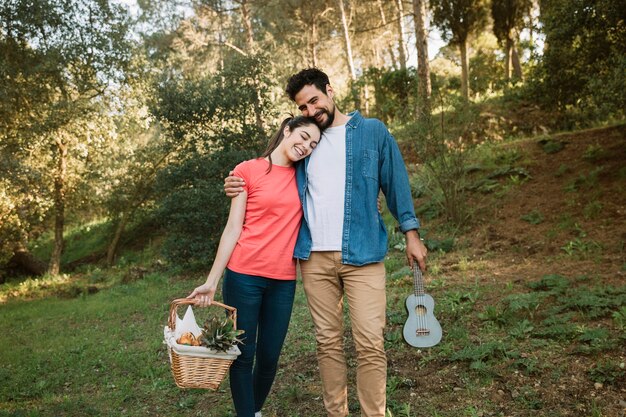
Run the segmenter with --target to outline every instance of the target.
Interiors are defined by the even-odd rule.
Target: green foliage
[[[460,1],[440,0],[434,0],[430,2],[430,6],[433,12],[433,22],[442,32],[443,39],[452,43],[458,45],[466,41],[471,34],[481,29],[486,25],[488,17],[488,12],[486,8],[486,3],[480,0],[464,0]]]
[[[594,219],[599,217],[602,212],[603,208],[602,202],[595,200],[588,203],[587,203],[583,209],[583,214],[586,220],[587,219]]]
[[[490,341],[490,342],[466,346],[454,353],[449,357],[450,361],[468,361],[475,365],[478,369],[487,360],[495,360],[503,358],[506,356],[506,346],[503,342],[497,341]]]
[[[549,339],[559,341],[566,341],[573,340],[577,333],[577,327],[572,321],[572,314],[568,315],[557,315],[548,318],[540,322],[540,326],[537,326],[533,333],[533,337]]]
[[[85,259],[89,259],[96,256],[100,257],[106,250],[111,226],[107,221],[99,220],[80,225],[72,226],[68,227],[65,235],[65,246],[62,258],[62,265],[67,266]],[[48,259],[52,250],[53,242],[53,236],[49,232],[31,243],[31,251],[38,259]]]
[[[504,325],[508,321],[503,313],[495,305],[489,305],[485,307],[484,311],[478,314],[478,318],[484,321],[488,321],[493,322],[500,325]]]
[[[569,256],[585,255],[597,252],[603,248],[598,242],[591,240],[584,240],[580,238],[576,238],[570,241],[560,248]]]
[[[542,365],[540,361],[536,358],[526,356],[528,357],[519,357],[514,360],[511,364],[511,368],[517,369],[521,371],[526,375],[531,376],[536,376],[541,375],[544,370]]]
[[[560,302],[568,309],[579,312],[590,318],[600,318],[608,316],[619,307],[626,304],[626,288],[622,287],[617,287],[608,286],[602,287],[587,288],[583,287],[567,292]]]
[[[420,169],[416,174],[418,178],[414,180],[430,199],[429,205],[436,204],[440,209],[435,210],[427,206],[423,208],[433,215],[438,212],[443,213],[452,224],[458,227],[465,225],[471,214],[467,201],[468,185],[470,181],[469,162],[477,143],[482,142],[482,130],[476,125],[479,116],[477,108],[470,105],[459,105],[459,107],[449,114],[442,112],[439,117],[433,117],[415,124],[407,124],[397,133],[398,141],[410,141],[423,163],[424,169]]]
[[[157,191],[164,196],[161,200],[157,216],[162,222],[168,234],[162,248],[166,258],[174,264],[192,270],[210,267],[228,216],[230,201],[223,193],[223,180],[238,163],[255,155],[249,151],[218,152],[205,156],[196,157],[177,165],[172,164],[161,173],[157,181]]]
[[[0,9],[3,22],[0,32],[0,97],[0,182],[4,191],[0,194],[0,214],[7,214],[7,220],[0,221],[0,266],[17,248],[24,247],[29,240],[38,237],[54,209],[59,219],[64,219],[66,213],[94,203],[97,188],[89,180],[91,172],[104,170],[100,156],[107,153],[115,133],[109,109],[113,84],[122,85],[132,49],[128,35],[128,15],[120,5],[96,0],[65,1],[57,0],[1,2]]]
[[[592,189],[598,187],[599,175],[605,170],[604,166],[598,166],[590,171],[588,174],[581,174],[565,187],[565,191],[570,192],[575,192],[581,189]]]
[[[509,331],[509,335],[514,338],[521,339],[527,338],[532,332],[535,328],[529,320],[525,319],[524,320],[516,322],[513,326]]]
[[[607,0],[588,2],[577,0],[543,0],[541,4],[541,13],[540,18],[546,38],[547,47],[533,77],[535,81],[534,87],[537,95],[548,108],[556,107],[574,117],[574,122],[588,123],[591,119],[605,120],[613,116],[620,117],[626,107],[626,79],[623,75],[626,67],[626,58],[623,53],[626,48],[626,29],[623,24],[625,17],[623,3]]]
[[[508,304],[508,308],[514,313],[524,313],[528,315],[528,317],[532,318],[540,307],[543,301],[547,296],[547,294],[541,293],[529,293],[525,294],[516,294],[508,296],[503,300]]]
[[[543,406],[541,399],[537,392],[533,389],[529,387],[523,387],[518,397],[515,398],[515,401],[521,405],[524,409],[535,410],[540,410]]]
[[[555,274],[548,274],[550,275],[545,275],[537,281],[532,282],[528,284],[528,287],[536,291],[542,291],[557,295],[563,293],[571,285],[569,279],[561,275]]]
[[[163,86],[160,92],[160,101],[153,111],[162,121],[171,136],[171,146],[177,149],[178,161],[172,163],[160,172],[156,184],[157,194],[162,196],[159,201],[158,217],[166,227],[167,235],[163,248],[167,259],[185,269],[207,268],[211,265],[222,231],[227,219],[230,205],[223,192],[223,180],[238,163],[259,155],[267,137],[261,122],[275,111],[268,108],[270,84],[267,60],[261,56],[235,59],[220,73],[207,76],[198,80],[184,80]]]
[[[431,238],[425,239],[424,242],[427,247],[429,251],[441,251],[446,253],[450,252],[454,249],[455,243],[455,237],[445,237],[441,239]]]
[[[585,354],[592,354],[610,350],[616,347],[616,342],[610,338],[610,334],[607,328],[593,328],[589,329],[583,329],[576,339],[579,343],[575,351]]]
[[[618,328],[622,330],[626,330],[626,306],[622,306],[619,310],[613,312],[612,317]]]
[[[588,371],[590,379],[595,382],[618,386],[622,382],[626,380],[626,371],[624,363],[619,364],[609,360],[600,360],[593,368]]]
[[[494,96],[495,92],[501,89],[503,84],[502,79],[504,68],[503,62],[499,58],[499,49],[495,41],[484,32],[479,37],[472,45],[476,45],[476,49],[472,54],[469,61],[469,77],[471,88],[471,92],[477,101],[482,98],[486,99]],[[490,119],[491,123],[497,127],[497,118]],[[485,38],[487,41],[479,42]],[[492,116],[486,114],[484,116]]]
[[[514,31],[518,31],[523,27],[525,17],[529,12],[531,7],[530,0],[492,0],[491,5],[491,14],[493,21],[493,31],[501,45],[506,46],[511,43]]]
[[[363,76],[363,80],[374,87],[374,92],[375,104],[370,110],[372,117],[376,117],[387,123],[398,121],[405,122],[410,119],[414,113],[415,109],[417,75],[415,68],[411,67],[403,70],[390,70],[375,68],[368,69]]]
[[[555,173],[555,177],[561,177],[566,173],[570,171],[570,168],[565,164],[561,164]]]
[[[544,220],[542,213],[535,209],[533,209],[530,213],[520,216],[521,219],[531,224],[536,225],[541,224]]]
[[[475,293],[464,291],[450,291],[437,302],[443,315],[447,315],[453,318],[457,318],[472,310],[477,298],[477,294]]]
[[[582,157],[586,160],[593,163],[605,157],[606,157],[606,152],[600,145],[596,144],[592,144],[587,146],[587,147],[583,153]]]
[[[564,149],[565,145],[562,141],[550,139],[540,140],[539,142],[542,146],[543,151],[548,154],[553,154],[558,152]]]

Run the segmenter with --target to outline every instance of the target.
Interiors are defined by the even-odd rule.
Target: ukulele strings
[[[417,265],[414,265],[414,284],[416,299],[416,309],[417,331],[419,335],[420,331],[426,328],[426,319],[424,314],[419,314],[424,312],[420,308],[420,307],[424,308],[424,292],[423,283],[421,279],[422,276],[421,271]]]

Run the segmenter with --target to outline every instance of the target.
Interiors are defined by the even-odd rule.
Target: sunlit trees
[[[108,134],[97,125],[104,110],[105,95],[110,85],[120,79],[129,49],[127,38],[127,16],[122,8],[104,1],[92,0],[71,1],[65,0],[40,0],[36,1],[17,1],[1,6],[0,10],[4,23],[0,36],[0,48],[5,58],[0,81],[0,87],[7,99],[2,105],[2,113],[21,116],[4,118],[0,131],[6,146],[13,143],[19,152],[16,156],[26,162],[29,168],[37,167],[41,185],[45,184],[53,209],[55,243],[49,265],[49,273],[59,273],[68,194],[73,186],[70,182],[73,176],[79,181],[77,167],[86,162],[92,149],[100,144]],[[11,177],[13,172],[3,173]]]
[[[519,64],[519,59],[515,60],[516,65],[512,65],[512,59],[518,37],[524,23],[524,19],[527,15],[530,9],[531,0],[491,0],[491,14],[493,21],[493,31],[504,50],[505,54],[505,77],[507,80],[511,78],[511,69],[513,69],[513,73],[516,78],[521,79],[522,77],[521,67]]]
[[[330,74],[340,109],[357,109],[399,127],[413,120],[428,125],[433,88],[441,99],[442,108],[457,105],[457,93],[487,100],[501,92],[503,73],[521,77],[521,67],[513,59],[519,41],[526,45],[545,36],[543,55],[532,49],[522,82],[504,91],[585,120],[623,117],[626,104],[624,1],[540,0],[525,0],[368,0],[322,0],[310,3],[304,0],[158,0],[137,2],[137,21],[131,21],[121,2],[102,0],[10,0],[0,4],[0,266],[10,258],[35,275],[47,268],[28,252],[29,243],[41,235],[53,236],[55,242],[48,268],[53,274],[59,272],[66,225],[104,219],[111,224],[107,261],[113,263],[125,230],[140,213],[176,222],[182,197],[192,196],[187,221],[197,221],[208,198],[219,199],[219,178],[240,158],[257,153],[276,118],[276,113],[296,109],[284,96],[283,87],[289,75],[307,66],[316,65]],[[430,12],[434,24],[449,43],[438,55],[431,86],[427,23]],[[210,253],[210,243],[199,240],[198,253],[174,255],[176,259]],[[214,224],[221,227],[222,212],[215,212]],[[505,58],[501,56],[491,31],[497,36]],[[166,245],[170,254],[175,253],[173,239]],[[529,18],[539,18],[541,25],[533,26]],[[417,73],[411,60],[417,51]],[[493,25],[486,24],[490,9]],[[172,230],[185,230],[181,223]],[[525,29],[532,29],[529,41]]]
[[[442,37],[449,42],[459,48],[461,61],[461,93],[463,98],[469,99],[469,72],[468,41],[471,36],[481,30],[486,26],[488,14],[484,0],[431,0],[430,2],[433,13],[433,22],[442,32]]]

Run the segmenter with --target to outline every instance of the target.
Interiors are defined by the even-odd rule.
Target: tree
[[[417,117],[429,117],[431,112],[430,102],[432,91],[430,76],[430,71],[428,55],[428,41],[425,23],[426,9],[425,0],[412,0],[413,8],[414,23],[416,35],[417,64],[418,86],[418,102],[416,110]]]
[[[465,100],[469,100],[469,70],[467,44],[470,36],[483,29],[487,23],[487,12],[484,0],[431,0],[431,7],[433,10],[433,23],[441,29],[442,33],[442,38],[459,48],[461,59],[461,69],[462,73],[461,82],[461,88],[462,96]]]
[[[398,39],[398,53],[400,65],[400,69],[406,70],[406,65],[407,61],[406,54],[405,29],[404,20],[404,9],[403,0],[397,0],[393,3],[396,7],[397,11],[396,27]]]
[[[624,74],[626,67],[626,28],[623,24],[626,20],[626,1],[597,0],[592,2],[579,0],[542,0],[540,4],[540,18],[545,36],[545,45],[542,59],[533,77],[538,84],[537,91],[545,106],[565,110],[572,107],[589,112],[588,116],[604,118],[611,117],[623,117],[626,106],[626,78]]]
[[[6,59],[1,74],[0,87],[5,95],[11,98],[1,113],[22,114],[19,118],[5,120],[0,129],[0,134],[17,149],[22,150],[21,157],[28,158],[34,153],[40,160],[41,176],[49,182],[51,189],[50,195],[53,203],[55,243],[49,266],[49,273],[59,274],[68,192],[73,159],[77,160],[95,143],[100,143],[98,128],[94,123],[102,109],[103,99],[110,85],[121,79],[129,47],[127,36],[128,20],[123,8],[101,0],[43,0],[33,1],[19,0],[0,6],[0,12],[5,23],[0,34],[1,49]]]
[[[338,8],[339,9],[341,25],[343,37],[344,51],[345,56],[348,67],[350,77],[353,82],[356,81],[356,71],[353,58],[351,37],[350,36],[349,24],[348,19],[346,15],[344,4],[344,0],[337,0]]]
[[[259,92],[266,103],[272,86],[273,74],[269,66],[269,59],[257,56],[242,56],[236,54],[227,61],[224,70],[197,80],[171,80],[161,85],[158,99],[151,111],[163,126],[174,150],[169,164],[159,171],[155,186],[159,196],[157,213],[160,222],[165,225],[167,236],[164,246],[165,255],[171,262],[189,269],[210,267],[220,236],[228,215],[229,204],[222,190],[223,179],[237,163],[259,155],[267,140],[266,134],[255,122],[255,112]],[[266,106],[262,108],[264,119],[272,120],[275,114],[273,108]]]
[[[511,77],[511,69],[513,68],[515,77],[521,80],[522,76],[521,69],[518,58],[516,61],[517,65],[512,65],[514,52],[516,49],[516,41],[519,33],[524,23],[524,20],[531,6],[531,0],[492,0],[491,7],[491,14],[493,21],[493,31],[500,44],[503,48],[505,53],[505,77],[508,81]]]

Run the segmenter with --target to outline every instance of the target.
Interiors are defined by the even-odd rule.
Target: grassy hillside
[[[402,252],[392,248],[386,262],[388,274],[388,323],[386,332],[389,372],[387,389],[389,416],[621,416],[626,411],[626,165],[626,126],[619,126],[507,142],[478,152],[476,187],[470,196],[473,218],[462,231],[453,231],[438,217],[424,220],[428,240],[447,250],[431,251],[426,289],[436,300],[435,314],[444,328],[443,342],[431,349],[418,350],[403,343],[401,332],[406,316],[404,300],[412,291],[412,280]],[[158,256],[158,245],[154,244],[142,252],[127,252],[121,265],[108,271],[89,264],[66,276],[2,285],[0,294],[0,416],[233,416],[227,379],[217,392],[177,389],[173,382],[162,337],[170,300],[187,294],[202,278],[198,276],[181,276],[164,268]],[[301,288],[298,284],[296,304],[277,380],[263,416],[312,417],[324,415],[316,361],[313,329]],[[357,363],[349,331],[344,334],[350,365]],[[351,366],[351,415],[359,415]],[[415,201],[418,207],[430,204],[428,196]],[[493,175],[504,167],[510,168],[506,175]]]

